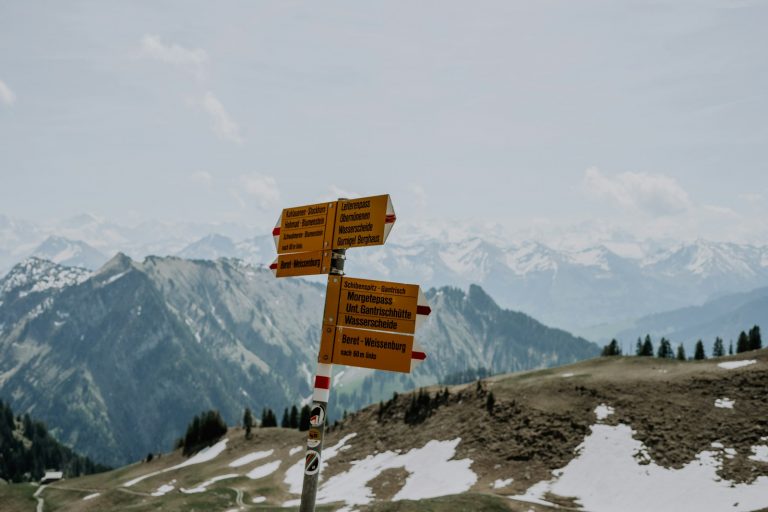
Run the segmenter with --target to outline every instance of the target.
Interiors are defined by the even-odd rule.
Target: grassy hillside
[[[642,501],[610,493],[647,493],[649,499],[665,492],[670,496],[658,510],[707,510],[687,507],[702,498],[712,499],[712,510],[720,510],[717,500],[736,498],[727,510],[755,510],[768,506],[768,460],[762,460],[762,446],[768,453],[768,349],[721,359],[691,362],[629,357],[601,358],[554,369],[499,376],[467,385],[429,389],[429,405],[413,408],[419,394],[407,394],[363,410],[330,428],[325,444],[327,457],[318,501],[328,510],[336,510],[345,502],[360,511],[463,510],[553,510],[556,504],[570,508],[584,502],[598,504],[585,510],[635,510]],[[220,453],[209,461],[151,475],[189,460],[177,452],[107,473],[64,481],[44,489],[45,511],[89,510],[284,510],[297,502],[296,475],[300,476],[305,438],[301,432],[279,429],[257,429],[252,440],[246,440],[241,429],[231,429]],[[600,445],[600,463],[585,473],[602,496],[558,494],[558,490],[591,453],[592,446],[605,436],[631,432],[631,441],[641,447],[623,464],[634,463],[639,473],[622,488],[602,483],[622,446]],[[14,485],[0,489],[2,503],[28,502],[28,497]],[[669,483],[645,490],[654,474],[662,473]],[[729,370],[719,363],[748,360],[756,362]],[[702,476],[708,461],[717,461],[716,476]],[[200,493],[187,494],[216,477],[229,477],[204,486]],[[252,460],[234,468],[231,464],[250,453]],[[696,484],[700,496],[675,482]],[[496,400],[492,412],[487,409],[491,392]],[[421,501],[407,498],[420,492],[426,497]],[[403,493],[415,481],[419,488]]]

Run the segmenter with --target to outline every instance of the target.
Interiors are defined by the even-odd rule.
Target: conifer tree
[[[734,352],[733,347],[733,342],[734,341],[730,340],[728,353],[729,355],[733,355]]]
[[[743,330],[739,335],[737,342],[736,352],[741,353],[750,350],[749,338]]]
[[[643,356],[652,357],[654,353],[653,344],[651,338],[649,334],[647,334],[644,341],[640,355]]]
[[[666,338],[662,337],[660,343],[657,354],[657,357],[662,358],[674,358],[674,353],[671,347],[671,343]]]
[[[695,347],[694,360],[702,360],[706,359],[706,356],[704,346],[702,340],[698,340]]]
[[[749,350],[758,350],[762,348],[762,342],[761,337],[760,330],[759,326],[755,325],[749,332],[748,338],[748,342]]]
[[[309,430],[310,426],[310,415],[311,411],[309,405],[304,405],[301,410],[299,424],[299,431],[305,431]]]
[[[602,356],[621,356],[621,349],[616,339],[612,339],[610,343],[604,346],[602,352]]]
[[[684,361],[686,360],[686,356],[684,347],[682,343],[678,345],[676,355],[676,359],[680,361]]]
[[[262,428],[266,428],[277,427],[277,420],[276,416],[272,410],[268,408],[263,409],[261,425]]]
[[[641,356],[643,351],[643,345],[642,341],[640,337],[639,336],[636,343],[635,354],[637,356]]]
[[[486,403],[486,409],[492,416],[494,412],[495,400],[495,399],[494,395],[492,391],[490,391],[487,396]]]
[[[725,352],[722,338],[718,337],[716,337],[713,347],[712,356],[715,357],[721,357],[725,355]]]
[[[289,410],[287,407],[284,409],[284,413],[282,417],[281,424],[280,426],[283,428],[289,428],[290,425]]]
[[[246,408],[244,413],[243,420],[243,424],[245,431],[245,435],[246,439],[251,439],[251,433],[253,425],[253,417],[250,408]]]
[[[298,429],[299,425],[299,415],[298,408],[294,405],[292,405],[290,413],[290,417],[289,428],[294,429]]]

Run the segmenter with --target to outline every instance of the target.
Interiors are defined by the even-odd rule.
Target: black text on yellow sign
[[[331,251],[313,251],[307,252],[284,254],[278,255],[275,271],[277,277],[289,277],[325,274],[330,273],[331,259]]]
[[[404,334],[413,334],[415,330],[419,286],[412,285],[351,278],[342,278],[338,315],[338,325],[352,327],[393,332]]]
[[[409,373],[411,368],[411,361],[414,336],[344,327],[337,327],[333,352],[333,363],[338,364],[382,370]]]
[[[337,202],[329,202],[284,209],[282,213],[277,246],[277,254],[327,250],[331,249],[336,206]]]
[[[387,282],[336,276],[329,276],[319,356],[319,362],[340,364],[406,373],[410,372],[419,290],[418,285]]]
[[[343,249],[384,244],[388,227],[394,222],[394,212],[391,208],[391,203],[389,195],[381,195],[349,200],[339,200],[337,205],[333,241],[333,249]]]

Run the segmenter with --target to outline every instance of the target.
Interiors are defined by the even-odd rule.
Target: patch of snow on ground
[[[263,496],[257,496],[252,499],[252,503],[257,504],[266,502],[267,498]]]
[[[630,427],[622,424],[614,426],[596,424],[591,427],[591,433],[577,449],[578,455],[562,469],[553,472],[556,476],[551,480],[537,483],[524,494],[513,499],[535,503],[545,503],[544,496],[549,492],[556,495],[574,497],[584,509],[593,512],[643,512],[651,509],[657,512],[688,510],[729,510],[735,512],[754,510],[768,506],[768,477],[760,476],[750,484],[737,484],[722,479],[716,474],[722,465],[722,454],[711,451],[703,451],[681,469],[667,469],[651,461],[643,466],[634,456],[647,451],[644,445],[632,437],[634,433]]]
[[[277,460],[257,467],[252,470],[246,474],[247,477],[254,480],[265,477],[273,473],[278,469],[281,464],[282,460]]]
[[[727,408],[732,409],[734,408],[735,400],[732,400],[726,397],[718,399],[715,400],[715,407],[718,408]]]
[[[565,373],[561,374],[561,377],[566,378],[573,377],[574,375],[574,373],[568,372],[570,373]]]
[[[155,491],[151,493],[151,496],[155,497],[159,497],[164,495],[173,490],[174,490],[174,486],[172,485],[175,481],[175,480],[169,484],[166,484],[161,486]]]
[[[719,363],[718,367],[729,370],[738,368],[750,365],[755,363],[758,361],[752,360],[731,361]]]
[[[298,461],[286,471],[284,482],[289,486],[289,492],[293,494],[300,494],[302,490],[305,460],[302,458]],[[336,456],[341,448],[351,439],[357,435],[356,433],[350,433],[342,438],[337,444],[329,448],[323,450],[321,458],[321,480],[322,478],[322,470],[329,460]],[[295,505],[299,505],[297,501]]]
[[[301,451],[304,447],[302,446],[298,446],[289,450],[289,456],[292,456]]]
[[[238,474],[227,474],[215,477],[200,484],[196,487],[190,489],[186,489],[182,488],[180,492],[187,494],[192,494],[205,492],[207,489],[207,487],[219,481],[229,479],[235,478],[241,476]]]
[[[504,480],[498,479],[492,484],[493,489],[498,489],[503,488],[508,486],[513,482],[513,478],[509,478]]]
[[[613,408],[605,404],[601,404],[596,407],[594,411],[598,421],[602,421],[615,412]]]
[[[186,461],[177,465],[158,471],[153,472],[131,480],[123,484],[123,487],[130,487],[148,478],[167,472],[198,464],[212,460],[222,453],[226,448],[228,439],[224,439],[216,444],[201,451],[197,454]]]
[[[240,458],[236,460],[229,464],[229,467],[239,467],[261,459],[266,458],[270,456],[275,452],[271,449],[267,451],[259,451],[251,453]]]
[[[89,495],[88,495],[83,498],[83,501],[90,500],[100,496],[100,493],[94,493]]]
[[[404,485],[392,500],[416,500],[461,493],[469,490],[477,480],[477,476],[470,468],[472,459],[452,460],[461,438],[448,441],[429,441],[423,448],[415,448],[402,455],[391,451],[368,456],[364,459],[353,462],[349,470],[335,475],[322,484],[317,495],[317,504],[326,504],[343,501],[348,507],[370,503],[374,498],[372,490],[366,485],[383,471],[395,468],[404,468],[409,474]],[[289,506],[290,502],[283,505]]]
[[[757,445],[759,446],[753,446],[751,449],[754,455],[750,455],[749,459],[760,462],[764,462],[768,463],[768,446],[763,446]]]

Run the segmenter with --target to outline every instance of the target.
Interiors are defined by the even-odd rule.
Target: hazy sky
[[[0,1],[0,214],[42,221],[88,212],[125,223],[143,219],[237,222],[260,226],[273,222],[281,208],[333,197],[391,193],[399,219],[480,220],[516,226],[563,226],[583,221],[615,226],[643,236],[709,237],[758,243],[768,241],[768,3],[732,0],[607,1],[353,2],[236,1],[208,2],[48,2]]]

